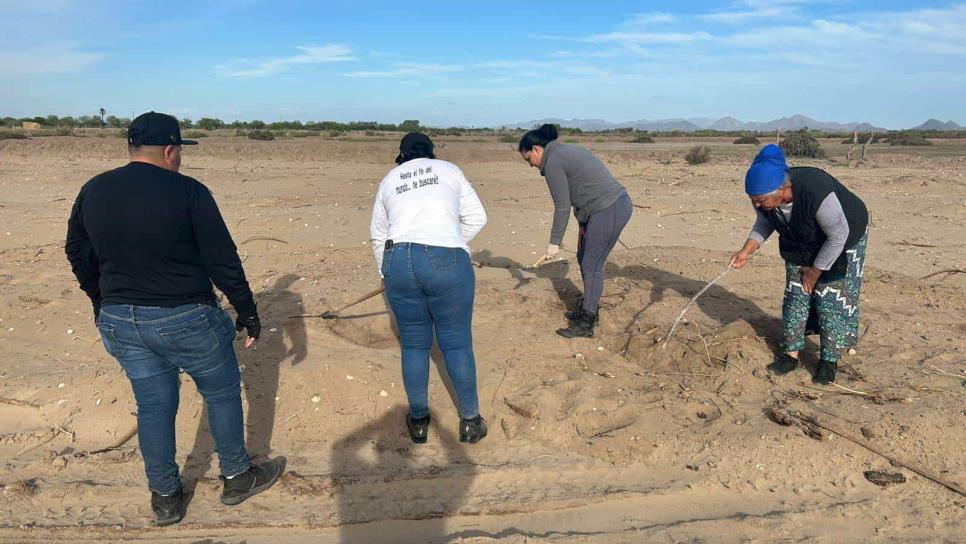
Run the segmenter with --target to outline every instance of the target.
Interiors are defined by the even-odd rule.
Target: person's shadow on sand
[[[568,276],[570,264],[569,259],[546,264],[535,269],[506,257],[494,256],[490,250],[479,250],[473,256],[474,263],[480,268],[499,268],[506,269],[517,282],[512,289],[516,290],[536,279],[549,280],[553,289],[560,300],[569,310],[575,309],[582,291]],[[528,277],[531,273],[534,277]],[[524,271],[528,272],[525,276]]]
[[[383,416],[351,432],[332,446],[332,488],[338,504],[339,541],[343,544],[394,543],[432,543],[449,541],[446,528],[447,518],[458,514],[466,501],[475,472],[464,445],[459,442],[452,426],[445,420],[440,425],[434,414],[428,444],[412,444],[405,427],[406,406],[400,405],[390,410]],[[411,520],[417,523],[403,525],[370,523],[390,520]]]
[[[749,299],[740,296],[716,283],[708,289],[695,303],[705,314],[725,325],[740,320],[747,321],[777,354],[781,349],[782,335],[782,318],[771,315]],[[667,291],[674,291],[689,300],[707,284],[707,280],[690,278],[651,266],[632,265],[620,266],[615,263],[608,263],[606,271],[608,277],[623,277],[633,282],[643,280],[651,284],[651,293],[650,302],[636,314],[641,314],[649,307],[662,301]],[[813,340],[807,337],[807,350],[814,351],[815,347]],[[784,295],[779,289],[773,295],[780,298]]]
[[[279,385],[280,366],[289,358],[293,367],[303,362],[307,356],[307,335],[304,319],[285,319],[289,316],[303,314],[301,296],[289,289],[299,277],[292,274],[284,274],[276,281],[273,287],[256,294],[263,325],[261,336],[257,344],[257,351],[245,350],[236,342],[236,351],[240,365],[244,368],[241,377],[247,403],[244,407],[246,420],[246,449],[252,457],[269,455],[272,451],[271,445],[276,413],[276,401]],[[193,493],[197,483],[211,468],[214,446],[208,423],[207,410],[203,407],[200,414],[194,445],[184,464],[182,478],[187,493]],[[271,329],[279,322],[283,334],[272,333]]]

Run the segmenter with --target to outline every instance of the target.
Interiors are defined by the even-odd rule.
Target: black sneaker
[[[284,456],[258,464],[251,464],[247,472],[230,479],[220,475],[220,478],[225,485],[220,500],[224,505],[237,505],[249,498],[268,489],[274,485],[284,470],[286,460]]]
[[[597,315],[589,312],[581,307],[578,310],[579,314],[577,318],[572,321],[569,327],[556,330],[557,334],[565,338],[573,338],[578,337],[589,338],[593,337],[594,327],[597,321]]]
[[[826,385],[834,382],[836,377],[837,369],[837,362],[831,361],[820,360],[817,366],[816,372],[812,379],[812,383]]]
[[[799,360],[786,353],[782,353],[776,357],[776,360],[772,363],[766,366],[767,371],[772,374],[778,376],[784,375],[796,369],[799,364]]]
[[[487,435],[487,427],[484,419],[479,414],[476,417],[468,419],[461,419],[460,428],[460,442],[473,443],[478,442]]]
[[[181,521],[184,517],[186,504],[184,490],[179,488],[177,492],[171,495],[162,495],[152,491],[151,498],[151,506],[156,518],[156,526],[166,526],[175,524]]]
[[[419,444],[427,443],[428,433],[428,429],[430,422],[430,417],[428,414],[425,418],[414,419],[407,413],[406,419],[406,423],[409,434],[413,442]]]

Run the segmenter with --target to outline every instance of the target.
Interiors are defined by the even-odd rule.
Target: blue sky
[[[152,109],[195,119],[205,115],[230,119],[374,120],[392,122],[415,118],[432,125],[495,125],[545,117],[618,120],[733,116],[746,121],[760,121],[800,113],[822,120],[865,121],[891,128],[914,126],[930,117],[966,123],[966,2],[738,0],[721,2],[500,2],[233,1],[209,0],[155,2],[92,0],[0,0],[0,115],[89,115],[101,107],[121,117]]]

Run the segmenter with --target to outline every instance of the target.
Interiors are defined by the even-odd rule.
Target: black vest
[[[812,167],[793,167],[789,171],[793,194],[791,219],[786,220],[784,214],[777,208],[766,214],[774,227],[779,233],[779,247],[781,256],[787,261],[800,266],[812,266],[815,258],[827,238],[816,220],[816,213],[828,194],[835,193],[841,205],[849,225],[849,235],[842,253],[825,275],[844,276],[847,271],[847,260],[845,251],[854,247],[866,232],[868,224],[868,214],[865,203],[832,176],[823,170]]]

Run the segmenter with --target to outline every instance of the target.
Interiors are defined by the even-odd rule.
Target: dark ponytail
[[[518,151],[523,152],[532,150],[534,146],[546,147],[548,143],[558,138],[558,131],[556,125],[550,124],[544,124],[536,129],[528,131],[521,139],[518,147]]]

